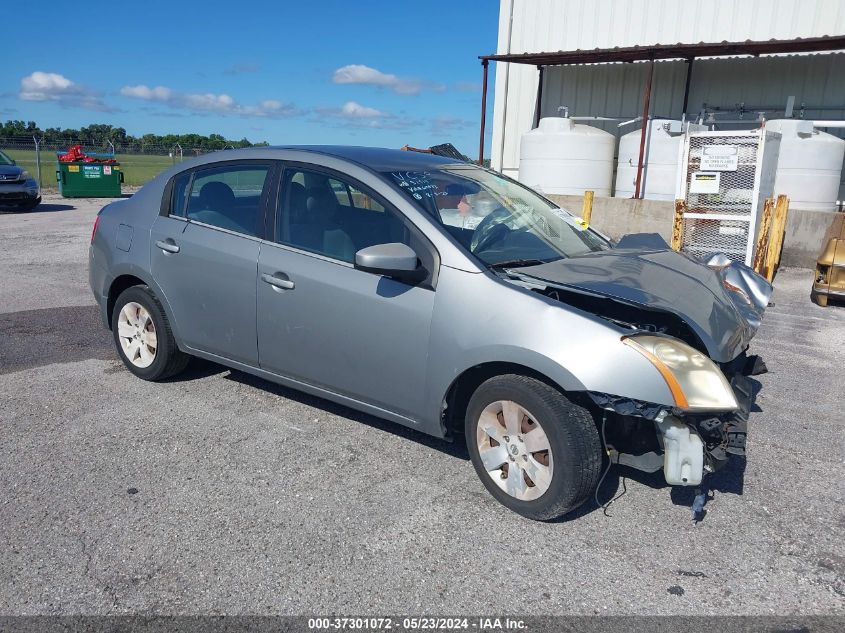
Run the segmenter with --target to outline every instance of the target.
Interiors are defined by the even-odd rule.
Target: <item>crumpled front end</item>
[[[723,286],[729,291],[727,295],[743,318],[747,325],[755,334],[762,321],[762,317],[771,297],[773,286],[763,277],[744,264],[732,260],[722,253],[716,253],[704,261],[705,265],[715,271],[721,280]]]
[[[510,273],[542,292],[568,304],[625,326],[674,336],[704,352],[717,363],[730,362],[746,349],[758,328],[772,292],[772,286],[749,267],[718,254],[701,261],[667,249],[614,249],[517,269]]]
[[[749,414],[753,403],[753,386],[750,376],[766,372],[765,366],[759,357],[743,355],[724,369],[739,407],[732,411],[717,413],[682,411],[678,409],[594,392],[588,394],[592,401],[602,412],[603,433],[611,462],[647,472],[663,471],[668,484],[683,486],[698,486],[706,474],[715,472],[723,467],[732,456],[745,456]]]
[[[753,401],[753,384],[750,377],[767,371],[761,358],[747,355],[748,345],[759,328],[773,290],[771,284],[747,266],[717,253],[700,261],[652,242],[644,246],[623,238],[617,248],[509,271],[510,278],[534,291],[622,327],[621,341],[648,359],[673,395],[669,405],[588,390],[586,396],[598,410],[602,435],[611,462],[649,472],[662,471],[670,485],[699,486],[706,475],[723,467],[731,456],[744,456],[749,415]]]

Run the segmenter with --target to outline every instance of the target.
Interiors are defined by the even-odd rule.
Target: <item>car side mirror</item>
[[[355,254],[355,268],[361,270],[407,282],[417,282],[423,280],[427,274],[425,270],[420,264],[419,259],[415,251],[407,245],[400,243],[387,243],[375,245],[361,249]]]

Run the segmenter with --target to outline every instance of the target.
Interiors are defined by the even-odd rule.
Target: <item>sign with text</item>
[[[102,168],[98,165],[83,165],[83,176],[86,178],[100,178],[102,175]]]
[[[717,171],[704,172],[700,171],[692,173],[689,189],[690,193],[705,194],[719,194],[720,173]]]
[[[707,171],[737,171],[738,167],[738,147],[733,145],[708,145],[703,147],[700,168]]]

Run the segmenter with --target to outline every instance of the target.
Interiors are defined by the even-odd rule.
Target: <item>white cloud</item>
[[[337,120],[337,124],[347,128],[390,129],[407,129],[412,124],[409,120],[379,109],[362,105],[354,101],[348,101],[340,107],[326,108],[316,108],[316,113],[325,118],[315,121],[324,123],[326,118]]]
[[[171,95],[171,89],[161,86],[150,88],[144,85],[138,85],[136,86],[125,86],[120,90],[120,94],[124,96],[148,100],[163,101],[167,101]]]
[[[20,98],[24,100],[33,101],[41,101],[54,100],[60,96],[74,93],[78,90],[73,82],[59,74],[36,71],[21,80]]]
[[[333,82],[337,84],[355,84],[376,86],[390,89],[398,94],[411,95],[419,94],[426,86],[421,82],[415,79],[401,78],[393,74],[385,73],[365,65],[353,64],[336,69],[333,75]]]
[[[172,108],[189,110],[197,112],[208,112],[226,115],[233,115],[249,117],[283,117],[296,115],[300,112],[294,106],[275,100],[264,100],[254,105],[245,105],[238,102],[228,94],[202,93],[188,93],[179,91],[163,86],[150,87],[145,85],[136,85],[121,87],[120,94],[127,97],[160,103]]]
[[[63,105],[101,111],[115,111],[104,103],[99,93],[76,83],[58,73],[37,71],[21,79],[19,96],[20,100],[29,101],[44,102],[48,101],[57,102]]]
[[[389,116],[383,112],[374,108],[363,106],[353,101],[349,101],[342,106],[341,113],[346,116],[357,118],[368,118]]]
[[[188,109],[218,111],[228,111],[233,110],[236,104],[233,98],[226,94],[220,94],[206,93],[204,94],[185,94],[180,96],[179,100],[185,104]]]

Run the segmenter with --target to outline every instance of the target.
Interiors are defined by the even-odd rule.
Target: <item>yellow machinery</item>
[[[827,306],[829,298],[845,302],[845,221],[842,222],[839,238],[831,238],[822,252],[818,257],[811,296],[813,301],[821,306]]]

